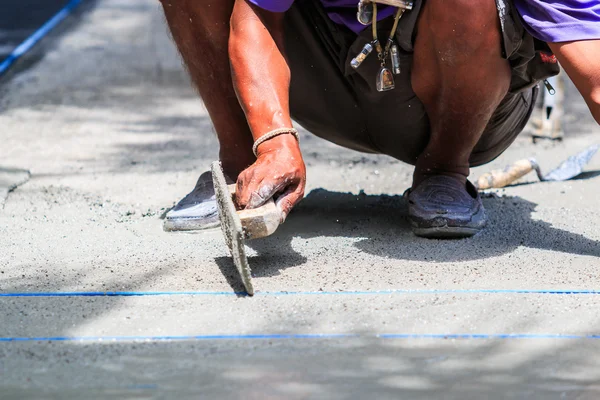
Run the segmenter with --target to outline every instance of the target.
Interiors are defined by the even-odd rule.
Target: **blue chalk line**
[[[504,333],[494,334],[422,334],[398,333],[396,334],[272,334],[256,334],[206,335],[164,336],[89,336],[73,337],[65,336],[43,337],[0,337],[0,342],[122,342],[157,341],[184,341],[237,340],[295,340],[318,339],[346,339],[357,338],[394,339],[444,339],[449,340],[490,339],[500,340],[517,339],[527,339],[596,340],[600,339],[600,334],[583,335],[577,334],[509,334]]]
[[[391,289],[392,290],[356,291],[259,291],[255,293],[255,297],[268,296],[357,296],[384,295],[452,294],[528,294],[551,295],[600,295],[600,290],[555,290],[533,289],[439,289]],[[34,292],[0,293],[0,298],[5,297],[132,297],[155,296],[248,296],[247,292],[221,291],[105,291],[92,291],[90,292]]]

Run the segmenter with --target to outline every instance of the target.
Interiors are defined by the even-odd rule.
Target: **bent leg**
[[[243,170],[255,161],[252,150],[253,139],[244,114],[237,99],[233,86],[229,63],[228,44],[230,27],[229,22],[235,0],[161,0],[169,27],[191,77],[201,96],[213,123],[220,145],[220,157],[225,173],[233,179]]]
[[[431,130],[429,143],[416,162],[413,187],[432,175],[447,175],[456,178],[464,183],[469,173],[469,158],[494,112],[508,91],[511,75],[509,63],[501,55],[502,42],[500,25],[495,0],[460,0],[449,3],[443,0],[429,0],[424,3],[418,24],[412,72],[412,82],[413,90],[424,105],[430,121]]]
[[[201,97],[213,123],[220,146],[219,157],[223,165],[224,173],[234,181],[238,174],[254,162],[255,158],[251,151],[253,142],[251,133],[234,91],[229,62],[228,47],[230,27],[229,21],[232,13],[234,0],[161,0],[169,27],[189,73]],[[219,221],[212,179],[210,172],[204,172],[199,178],[194,189],[167,213],[163,226],[166,231],[180,231],[206,229],[218,226]]]
[[[428,144],[417,159],[412,188],[408,196],[410,221],[415,234],[430,238],[471,236],[483,229],[487,220],[481,199],[476,190],[466,179],[469,174],[470,158],[493,114],[508,92],[511,76],[509,63],[501,56],[502,34],[495,0],[458,0],[451,2],[443,0],[428,0],[424,3],[418,23],[412,72],[412,84],[414,92],[423,104],[430,122],[430,135]]]

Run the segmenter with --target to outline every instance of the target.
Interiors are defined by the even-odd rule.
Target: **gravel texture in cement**
[[[100,0],[42,43],[46,55],[37,63],[0,83],[0,166],[32,172],[30,180],[10,193],[0,214],[0,386],[2,399],[132,398],[381,399],[507,399],[597,399],[600,395],[598,294],[600,261],[600,156],[594,159],[581,179],[559,183],[538,183],[533,173],[511,188],[486,192],[483,202],[491,219],[487,230],[473,238],[456,241],[421,240],[410,233],[403,193],[410,184],[412,168],[386,157],[361,154],[337,147],[302,131],[301,144],[308,170],[307,196],[273,237],[249,243],[248,253],[257,294],[253,299],[232,293],[242,289],[219,229],[197,234],[163,233],[161,217],[183,196],[217,157],[217,145],[207,113],[190,84],[169,36],[157,1],[150,0]],[[494,163],[473,171],[473,177],[522,158],[536,157],[547,172],[565,158],[600,140],[599,130],[570,84],[567,93],[566,140],[533,144],[526,133]],[[83,292],[133,292],[140,296],[81,296]],[[145,297],[144,292],[179,292]],[[47,297],[73,291],[75,296]]]

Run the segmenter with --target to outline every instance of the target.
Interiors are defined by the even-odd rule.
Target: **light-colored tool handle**
[[[263,206],[254,209],[244,210],[238,210],[237,213],[241,221],[244,233],[244,238],[249,240],[261,238],[269,236],[274,233],[281,223],[281,215],[273,199],[269,199]],[[236,185],[234,184],[228,186],[229,190],[233,198],[235,198]]]
[[[538,167],[535,161],[536,160],[528,159],[518,161],[502,170],[495,170],[481,176],[476,183],[476,187],[480,190],[495,188],[502,188],[512,183],[526,175]]]

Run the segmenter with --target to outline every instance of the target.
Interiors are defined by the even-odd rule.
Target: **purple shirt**
[[[560,42],[580,40],[600,39],[600,1],[596,0],[513,0],[527,30],[531,35],[545,42]]]
[[[535,37],[545,42],[559,42],[592,39],[600,39],[600,0],[513,0],[527,30]],[[335,22],[346,26],[357,33],[366,28],[357,21],[356,15],[358,0],[321,0],[331,19]],[[262,8],[276,12],[286,12],[295,0],[248,0]],[[378,21],[390,16],[395,12],[392,7],[382,8],[378,15]]]
[[[356,33],[360,32],[367,27],[358,22],[356,17],[358,0],[321,0],[331,20],[336,23],[344,25]],[[285,12],[290,8],[295,0],[248,0],[252,3],[267,10],[275,12]],[[386,18],[394,14],[394,7],[379,6],[378,11],[378,21]]]

